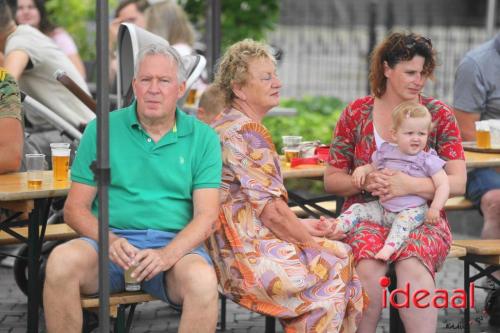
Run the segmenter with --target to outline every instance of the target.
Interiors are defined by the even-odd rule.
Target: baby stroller
[[[25,93],[21,92],[21,98],[23,111],[28,112],[33,112],[44,117],[53,127],[76,148],[82,135],[80,131],[66,120],[39,102]],[[17,255],[14,256],[13,268],[14,276],[16,283],[22,292],[27,296],[28,286],[28,274],[27,269],[28,265],[26,259],[28,255],[28,245],[21,245],[17,247]],[[63,211],[64,199],[56,199],[51,202],[50,206],[47,210],[47,224],[59,223],[63,223]],[[32,133],[25,133],[24,153],[38,153],[43,151],[41,144]],[[40,261],[41,267],[40,272],[42,281],[45,266],[48,255],[54,247],[61,242],[53,241],[44,243],[42,247]],[[22,169],[25,169],[23,164]]]

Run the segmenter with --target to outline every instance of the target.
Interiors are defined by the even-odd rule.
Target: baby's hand
[[[426,216],[425,222],[429,224],[435,224],[439,221],[440,217],[440,211],[436,208],[429,208]]]
[[[319,230],[323,231],[327,231],[331,229],[335,221],[335,219],[333,219],[327,218],[323,216],[320,216],[319,221],[316,226]]]

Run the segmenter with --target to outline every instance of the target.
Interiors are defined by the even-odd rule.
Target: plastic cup
[[[290,166],[290,165],[292,158],[296,158],[300,157],[300,147],[302,140],[302,136],[282,136],[283,146],[283,152],[285,156],[285,160],[288,166]]]
[[[500,148],[500,120],[494,120],[490,119],[488,121],[490,129],[490,143],[491,147],[496,149]]]
[[[488,121],[476,121],[475,123],[476,135],[476,144],[478,148],[491,148],[491,144],[490,129]]]
[[[71,149],[69,148],[70,144],[68,143],[50,143],[52,159],[53,176],[54,180],[59,181],[67,181],[68,179],[69,164],[70,156]]]
[[[124,273],[125,286],[125,290],[128,291],[137,291],[141,290],[141,284],[134,278],[131,275],[133,272],[137,267],[138,266],[130,266]]]
[[[26,154],[25,157],[27,173],[28,188],[35,189],[41,188],[43,180],[43,171],[45,168],[45,154]]]

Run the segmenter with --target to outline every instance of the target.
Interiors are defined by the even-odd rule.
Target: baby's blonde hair
[[[432,118],[430,113],[428,109],[424,106],[416,102],[408,101],[400,104],[393,109],[392,114],[392,126],[393,130],[397,130],[400,127],[403,120],[410,118],[423,118],[428,117],[429,121],[429,131],[431,131],[433,126],[432,122]]]

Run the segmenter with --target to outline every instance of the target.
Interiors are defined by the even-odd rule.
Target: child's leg
[[[422,225],[425,219],[426,205],[423,205],[418,207],[406,209],[398,213],[386,212],[385,217],[388,222],[392,221],[392,225],[388,236],[382,249],[376,254],[375,258],[383,260],[388,260],[393,253],[401,247],[404,241],[408,239],[410,232],[417,228],[418,226]]]
[[[337,230],[339,229],[344,232],[347,232],[362,221],[369,221],[374,223],[381,224],[383,216],[383,209],[378,201],[370,201],[372,202],[352,204],[352,205],[336,219],[334,226]]]

